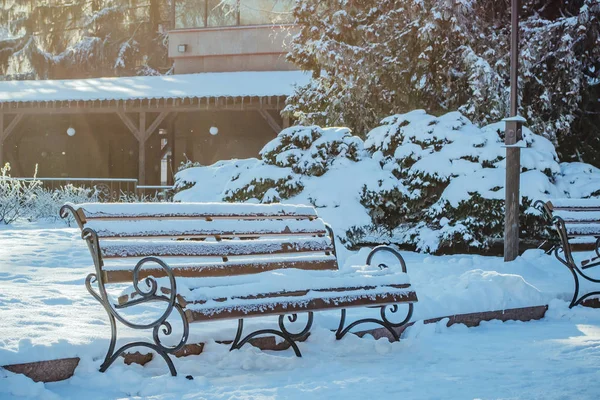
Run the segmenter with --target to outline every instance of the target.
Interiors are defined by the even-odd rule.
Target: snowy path
[[[96,372],[99,362],[83,360],[74,377],[67,381],[45,385],[32,383],[22,376],[10,374],[4,385],[0,385],[0,398],[4,391],[44,399],[94,399],[144,397],[150,396],[154,399],[308,399],[374,399],[389,398],[424,399],[597,399],[600,391],[599,367],[600,363],[600,313],[595,310],[568,311],[563,302],[554,301],[546,319],[527,323],[493,321],[471,329],[458,325],[448,328],[443,323],[410,327],[405,341],[392,344],[385,340],[361,339],[350,336],[337,343],[331,333],[323,329],[316,331],[307,343],[300,344],[304,357],[298,360],[288,354],[259,351],[248,347],[230,354],[224,345],[209,344],[204,355],[175,361],[179,370],[196,377],[192,382],[182,376],[175,378],[164,375],[166,368],[162,363],[152,362],[146,367],[117,365],[104,374]]]
[[[337,323],[338,313],[322,313],[315,320],[316,330],[307,343],[301,344],[303,359],[291,358],[288,352],[278,353],[262,352],[249,347],[233,353],[211,340],[233,337],[236,323],[198,324],[192,326],[191,342],[205,341],[209,343],[204,354],[175,362],[182,374],[193,374],[196,378],[192,383],[181,377],[174,380],[166,376],[166,366],[160,362],[152,362],[146,367],[114,365],[105,376],[96,372],[109,340],[109,328],[104,312],[85,290],[84,278],[93,269],[90,255],[77,229],[26,225],[19,228],[0,228],[0,365],[76,356],[82,359],[74,377],[66,382],[45,385],[34,384],[26,378],[0,371],[0,398],[12,398],[8,393],[53,398],[52,393],[68,398],[105,398],[162,394],[162,398],[180,398],[186,395],[196,398],[351,398],[380,397],[392,393],[411,398],[569,398],[576,394],[580,398],[597,398],[600,358],[600,313],[596,310],[567,311],[565,301],[572,289],[572,281],[567,270],[551,257],[532,250],[512,263],[504,264],[500,258],[463,255],[437,257],[404,252],[410,276],[419,296],[413,319],[418,320],[452,314],[551,304],[549,315],[545,320],[523,324],[491,322],[470,330],[462,326],[447,328],[442,324],[413,327],[407,332],[408,339],[398,344],[349,337],[336,343],[328,329]],[[368,249],[342,255],[347,264],[363,263]],[[140,332],[124,331],[125,336],[140,337]],[[254,324],[263,324],[260,318]]]
[[[25,225],[17,228],[3,227],[0,231],[0,309],[3,321],[0,325],[0,365],[86,355],[97,357],[102,355],[109,337],[109,325],[103,310],[87,292],[84,286],[84,278],[93,270],[92,261],[85,243],[80,238],[79,229]],[[413,320],[417,320],[455,314],[542,305],[557,297],[566,299],[572,289],[572,280],[567,270],[553,258],[534,251],[507,265],[500,258],[462,255],[436,257],[416,253],[404,252],[410,277],[419,297]],[[191,342],[215,339],[231,339],[235,332],[235,322],[226,321],[221,323],[197,324],[192,327]],[[339,317],[337,312],[319,313],[316,319],[317,326],[335,328]],[[342,256],[348,265],[364,263],[368,249],[357,252],[346,252]],[[145,333],[123,330],[120,335],[138,338]],[[260,319],[248,323],[262,323]]]

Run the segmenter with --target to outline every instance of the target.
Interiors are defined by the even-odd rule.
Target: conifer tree
[[[510,0],[334,0],[326,2],[315,0],[299,0],[294,12],[302,31],[294,39],[288,58],[305,70],[312,71],[314,79],[309,85],[300,88],[288,101],[286,112],[306,124],[350,126],[356,134],[363,135],[386,115],[423,108],[436,115],[457,109],[478,124],[492,123],[508,115],[510,52]],[[600,158],[596,159],[600,146],[600,2],[596,0],[522,0],[521,39],[520,111],[534,131],[560,144],[558,149],[562,159],[588,161],[600,166]]]
[[[169,71],[165,34],[170,22],[170,1],[152,0],[5,0],[0,6],[0,76],[4,79],[51,79],[85,77],[158,74]]]

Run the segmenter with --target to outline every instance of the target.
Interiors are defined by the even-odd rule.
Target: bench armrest
[[[366,264],[370,266],[374,255],[380,252],[388,252],[394,255],[398,260],[402,268],[402,272],[407,273],[406,263],[400,253],[394,248],[390,246],[386,245],[380,245],[373,248],[367,257]],[[380,262],[379,267],[382,268],[388,268],[388,265],[381,263]]]

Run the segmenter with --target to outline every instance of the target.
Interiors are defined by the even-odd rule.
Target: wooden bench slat
[[[551,210],[569,210],[588,209],[591,211],[600,211],[600,199],[582,199],[562,198],[557,199],[552,199],[546,203]]]
[[[288,269],[292,268],[306,270],[337,270],[338,266],[335,256],[318,255],[320,256],[303,256],[278,260],[276,259],[253,259],[231,260],[227,262],[194,264],[169,264],[177,277],[220,277],[253,274],[280,269]],[[132,282],[133,277],[133,273],[132,269],[119,269],[111,267],[105,267],[103,271],[105,283]],[[149,276],[159,278],[167,276],[162,268],[149,266],[143,268],[140,272],[140,280]]]
[[[180,237],[184,238],[229,237],[251,237],[281,235],[324,235],[328,233],[322,219],[306,220],[214,220],[210,221],[185,219],[177,221],[169,220],[121,220],[117,221],[95,220],[89,221],[85,226],[95,231],[99,238],[130,238],[135,237],[150,238]]]
[[[553,212],[553,216],[562,218],[566,223],[592,223],[600,221],[600,211],[565,211],[557,210]]]
[[[315,237],[311,238],[261,239],[245,241],[241,240],[225,240],[218,242],[201,241],[147,240],[100,240],[100,247],[103,258],[125,258],[154,256],[161,257],[219,257],[261,255],[310,252],[333,252],[333,247],[329,237]]]
[[[350,308],[355,307],[417,302],[416,293],[410,289],[410,285],[399,285],[395,287],[390,285],[377,287],[353,288],[339,288],[324,290],[310,290],[306,293],[300,292],[285,292],[277,293],[273,296],[240,300],[230,305],[226,302],[222,305],[191,303],[186,305],[185,313],[190,322],[220,319],[233,319],[244,318],[269,314],[287,314],[295,312],[320,311],[330,309]]]
[[[318,218],[314,207],[302,205],[269,204],[223,203],[89,203],[76,205],[67,203],[76,210],[83,210],[86,220],[101,219],[107,220],[116,219],[156,219],[167,218],[171,219],[182,218],[247,218],[282,218],[311,219]]]
[[[569,236],[591,236],[600,235],[600,220],[599,223],[566,223],[565,227]]]

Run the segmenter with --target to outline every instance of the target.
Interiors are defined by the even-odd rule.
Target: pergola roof
[[[287,96],[293,93],[294,86],[308,83],[310,76],[302,71],[266,71],[262,72],[237,72],[203,73],[179,75],[83,79],[65,80],[46,80],[8,81],[0,82],[0,104],[29,103],[119,101],[187,99],[195,99],[229,97],[258,97]]]

